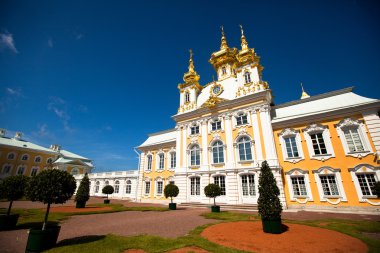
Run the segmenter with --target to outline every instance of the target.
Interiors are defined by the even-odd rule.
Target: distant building
[[[309,96],[303,89],[299,100],[273,106],[272,92],[267,82],[262,79],[263,68],[254,49],[249,47],[242,30],[241,41],[241,49],[229,48],[223,31],[220,50],[211,54],[210,62],[216,71],[217,80],[204,85],[199,84],[200,77],[195,70],[191,52],[188,70],[183,77],[184,82],[178,85],[179,93],[179,106],[177,114],[172,116],[176,124],[174,129],[152,134],[138,147],[141,152],[139,168],[138,200],[148,202],[167,202],[163,194],[164,185],[174,182],[179,188],[179,195],[176,199],[176,203],[211,203],[204,193],[204,187],[210,183],[219,184],[223,194],[215,200],[220,203],[234,205],[257,204],[259,194],[258,185],[261,164],[265,160],[269,163],[280,190],[280,199],[284,208],[292,208],[344,210],[378,210],[380,203],[374,192],[374,183],[380,179],[380,120],[379,116],[380,100],[363,97],[352,92],[352,87],[315,96]]]
[[[91,172],[94,167],[91,160],[63,149],[58,145],[53,145],[49,148],[46,148],[22,139],[22,133],[17,132],[14,137],[6,137],[6,130],[0,128],[0,179],[13,175],[22,175],[33,176],[37,174],[41,171],[48,168],[53,168],[67,171],[73,175],[82,174]]]

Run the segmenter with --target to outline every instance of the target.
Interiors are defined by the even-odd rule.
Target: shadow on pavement
[[[63,240],[58,243],[55,247],[60,247],[72,245],[83,244],[89,243],[100,240],[106,237],[105,235],[89,235],[91,236],[86,236],[76,237],[68,239]]]

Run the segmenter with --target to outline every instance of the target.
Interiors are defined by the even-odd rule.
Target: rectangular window
[[[25,170],[25,167],[19,167],[18,172],[17,170],[17,175],[23,175]]]
[[[126,194],[130,194],[131,192],[131,184],[127,184],[126,187]]]
[[[159,169],[164,169],[164,162],[165,158],[164,160],[164,154],[159,154]]]
[[[215,121],[211,123],[212,131],[220,130],[221,128],[221,121]]]
[[[176,166],[176,153],[172,152],[174,153],[171,153],[171,161],[170,168],[175,168]]]
[[[119,185],[115,185],[115,193],[119,193]]]
[[[291,177],[291,178],[292,183],[293,191],[294,196],[307,196],[307,192],[304,177],[302,176],[299,176],[295,177]]]
[[[365,174],[356,174],[363,196],[372,196],[376,195],[374,191],[374,186],[376,182],[375,177],[376,176],[372,173],[367,173]]]
[[[96,185],[95,189],[95,193],[98,193],[99,191],[99,185]]]
[[[339,192],[335,177],[335,175],[321,175],[320,178],[322,186],[322,189],[325,196],[339,196]]]
[[[199,196],[200,194],[200,178],[198,177],[195,177],[191,178],[191,195],[194,196]]]
[[[31,175],[31,176],[35,176],[37,173],[38,169],[36,168],[32,168]]]
[[[240,115],[236,117],[237,125],[240,126],[238,125],[243,125],[248,123],[247,119],[247,115],[243,114],[241,115]]]
[[[190,152],[191,158],[191,166],[196,166],[200,165],[200,151],[197,147],[196,149],[192,149]]]
[[[288,158],[294,158],[299,157],[299,155],[297,147],[296,138],[294,137],[286,137],[288,138],[284,138],[286,146],[286,150],[287,152]]]
[[[244,175],[241,177],[242,181],[242,190],[243,196],[254,196],[255,194],[255,188],[254,175]]]
[[[199,126],[192,126],[191,129],[191,135],[199,134]]]
[[[157,194],[160,195],[162,194],[163,190],[163,182],[162,181],[158,181],[157,184]]]
[[[151,171],[152,167],[152,156],[150,155],[146,158],[148,159],[147,164],[147,170],[150,171]]]
[[[150,182],[145,182],[145,195],[149,195],[150,193]]]
[[[315,155],[322,155],[327,154],[327,151],[325,143],[323,137],[322,133],[315,133],[310,135],[312,142],[313,148]]]
[[[346,129],[344,130],[343,130],[347,143],[349,150],[349,152],[357,152],[364,151],[364,148],[360,137],[358,131],[358,129]]]
[[[218,185],[221,189],[221,195],[225,196],[226,194],[225,179],[225,177],[223,176],[215,176],[214,179],[214,184]]]

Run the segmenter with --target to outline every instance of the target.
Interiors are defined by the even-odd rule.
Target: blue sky
[[[188,65],[188,49],[193,48],[196,71],[201,75],[201,85],[210,82],[215,73],[208,61],[212,52],[218,51],[220,44],[220,25],[224,26],[229,47],[240,47],[240,32],[238,24],[242,24],[249,44],[261,57],[261,62],[264,67],[263,79],[268,81],[275,97],[276,104],[299,99],[301,80],[310,96],[355,85],[355,91],[361,95],[379,99],[380,85],[380,5],[375,1],[220,1],[76,1],[10,1],[0,0],[0,128],[23,132],[26,139],[44,146],[56,143],[68,150],[93,159],[98,171],[136,169],[139,164],[133,149],[147,139],[147,134],[174,127],[174,121],[169,117],[176,113],[179,103],[179,93],[177,88]]]

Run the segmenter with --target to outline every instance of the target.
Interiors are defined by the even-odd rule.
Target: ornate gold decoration
[[[194,102],[189,102],[188,104],[182,105],[178,108],[178,113],[183,113],[190,110],[196,109],[196,103]]]
[[[225,35],[223,26],[221,26],[221,30],[222,34],[220,50],[221,51],[215,52],[211,55],[211,59],[209,61],[214,67],[217,72],[220,66],[228,64],[229,62],[231,66],[233,63],[237,61],[236,59],[237,49],[235,48],[229,48],[227,42]]]
[[[224,90],[223,86],[221,84],[217,84],[214,79],[214,76],[213,79],[213,84],[210,88],[210,96],[216,96],[216,97],[220,95]],[[214,88],[217,88],[215,87],[219,87],[219,91],[216,93],[214,93]]]
[[[301,83],[302,93],[300,99],[303,99],[311,97],[310,96],[310,95],[305,92],[304,89],[302,82]]]
[[[223,50],[228,48],[228,46],[225,35],[223,26],[221,26],[221,34],[222,32],[221,45],[220,50]]]
[[[264,90],[268,89],[269,87],[268,83],[264,81],[259,81],[261,82],[252,83],[251,82],[249,86],[241,87],[239,87],[236,93],[236,98],[247,95]]]
[[[207,107],[211,109],[215,107],[216,107],[217,103],[219,103],[225,101],[225,99],[220,98],[216,96],[210,96],[208,100],[204,102],[202,106],[200,107]]]
[[[202,88],[198,81],[199,81],[200,77],[195,70],[194,66],[193,57],[193,53],[191,49],[189,50],[190,56],[189,63],[188,72],[184,74],[183,79],[185,83],[177,85],[179,86],[177,87],[181,90],[187,87],[194,85],[195,88],[198,92],[203,89]]]
[[[244,35],[244,31],[242,25],[240,25],[241,33],[241,46],[243,51],[246,50],[248,50],[248,44]]]

